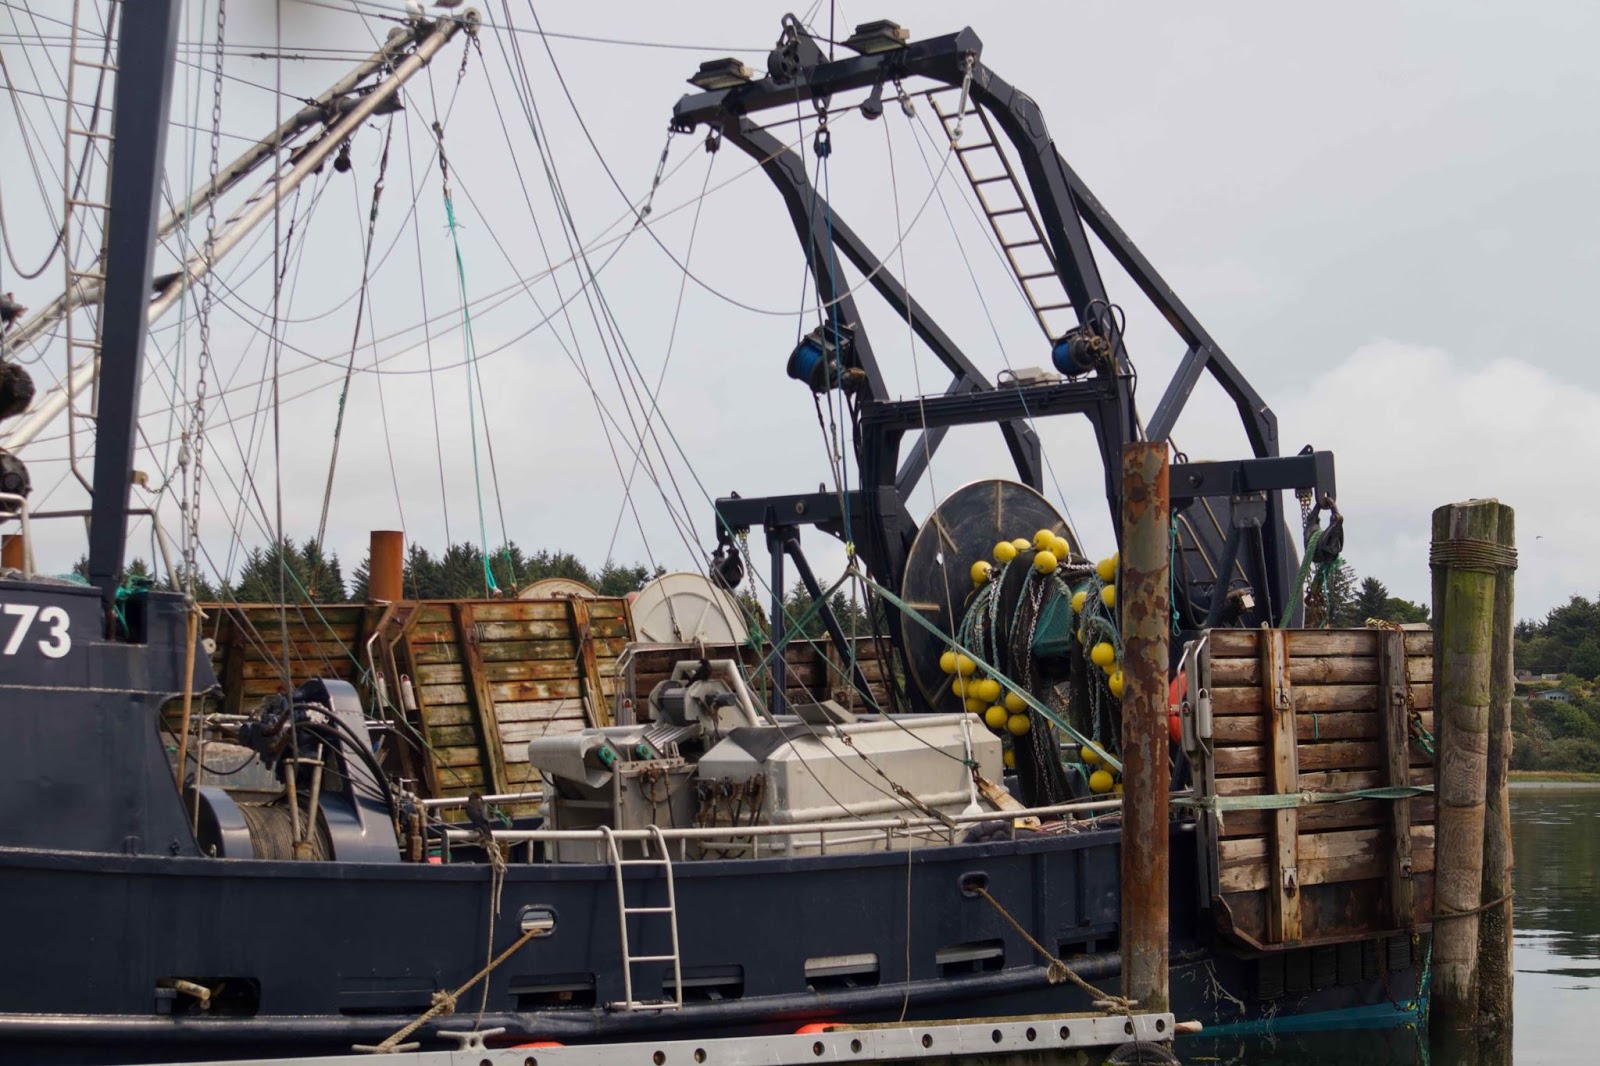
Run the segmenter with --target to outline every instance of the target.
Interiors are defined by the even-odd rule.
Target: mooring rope
[[[1054,955],[1032,936],[1010,912],[983,887],[978,885],[968,885],[967,890],[987,901],[1006,922],[1043,958],[1047,960],[1046,977],[1048,982],[1053,985],[1067,980],[1089,995],[1093,1004],[1107,1014],[1121,1015],[1132,1013],[1135,1002],[1124,997],[1104,992],[1073,971],[1065,962]]]
[[[467,981],[452,991],[436,991],[433,995],[433,1005],[420,1016],[377,1045],[354,1045],[354,1050],[372,1053],[385,1053],[407,1049],[400,1043],[424,1025],[438,1017],[452,1013],[460,996],[467,992],[541,931],[537,928],[526,931],[499,955],[492,959]]]

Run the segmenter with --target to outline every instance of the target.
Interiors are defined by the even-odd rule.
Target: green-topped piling
[[[1475,1043],[1468,1035],[1480,1030],[1480,1003],[1508,1006],[1510,971],[1501,946],[1484,952],[1479,921],[1486,910],[1503,907],[1506,901],[1484,894],[1505,887],[1510,861],[1504,787],[1509,740],[1509,650],[1511,619],[1510,567],[1514,566],[1511,511],[1493,500],[1474,500],[1441,507],[1434,512],[1432,554],[1435,627],[1435,725],[1438,736],[1435,907],[1432,956],[1431,1038],[1436,1050],[1461,1049]],[[1510,932],[1497,923],[1484,930],[1504,939]],[[1494,811],[1495,827],[1486,828],[1486,811]],[[1497,788],[1491,801],[1488,785],[1493,772]],[[1497,710],[1497,699],[1508,705]]]

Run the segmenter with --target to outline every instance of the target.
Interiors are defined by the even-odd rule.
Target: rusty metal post
[[[1493,671],[1493,631],[1500,505],[1492,500],[1474,500],[1438,508],[1433,515],[1431,561],[1434,571],[1436,635],[1435,720],[1438,735],[1435,900],[1430,1021],[1433,1046],[1442,1049],[1475,1028],[1478,1013],[1479,913],[1484,855],[1484,831],[1491,679]]]
[[[1168,846],[1169,775],[1168,706],[1169,635],[1171,620],[1169,573],[1170,555],[1168,448],[1167,443],[1128,443],[1123,450],[1121,568],[1118,595],[1123,637],[1122,755],[1123,761],[1123,815],[1121,849],[1121,942],[1123,995],[1136,1003],[1140,1011],[1166,1011],[1169,1003],[1168,958],[1169,917]]]
[[[368,600],[394,602],[404,599],[403,578],[404,554],[404,537],[401,531],[374,530],[370,535],[369,576]]]
[[[25,570],[25,543],[23,537],[19,534],[6,534],[0,537],[0,568],[19,570]]]

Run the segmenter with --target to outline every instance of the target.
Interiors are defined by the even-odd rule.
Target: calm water
[[[1600,1062],[1600,787],[1525,785],[1512,787],[1515,862],[1515,1066]],[[1202,1040],[1179,1045],[1183,1063],[1298,1064],[1308,1065],[1426,1063],[1415,1032],[1396,1030],[1383,1033],[1319,1033],[1258,1040]]]

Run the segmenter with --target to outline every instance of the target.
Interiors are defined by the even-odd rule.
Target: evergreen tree
[[[1353,614],[1363,625],[1367,618],[1384,618],[1386,609],[1390,599],[1389,590],[1378,578],[1369,576],[1363,579],[1353,602]]]
[[[813,639],[826,638],[827,632],[820,610],[805,619],[814,601],[802,583],[797,581],[785,598],[785,631],[797,625],[804,636]],[[868,616],[859,603],[840,588],[829,598],[828,604],[845,635],[867,635],[870,631]]]
[[[280,594],[290,602],[333,603],[345,602],[347,598],[337,555],[323,557],[311,540],[301,547],[286,539],[268,549],[254,548],[248,552],[232,597],[241,603],[279,603]]]
[[[1427,623],[1430,619],[1430,610],[1421,604],[1391,596],[1386,602],[1383,613],[1380,617],[1386,620],[1403,623]]]
[[[348,598],[337,553],[330,556],[324,554],[320,546],[313,540],[308,538],[299,550],[305,573],[305,589],[310,601],[318,603],[337,603],[346,602]]]
[[[549,578],[563,578],[580,582],[596,588],[596,576],[572,553],[557,551],[541,550],[526,560],[522,568],[524,585]]]
[[[1568,672],[1586,680],[1600,679],[1600,642],[1592,636],[1586,639],[1574,650],[1568,664]]]
[[[1567,603],[1551,610],[1543,622],[1525,621],[1517,625],[1515,654],[1517,667],[1537,674],[1564,672],[1571,668],[1573,659],[1586,642],[1592,640],[1600,645],[1600,596],[1592,601],[1580,595],[1573,595]]]
[[[1359,627],[1364,624],[1364,618],[1358,618],[1355,604],[1357,580],[1354,572],[1348,563],[1341,562],[1329,576],[1327,595],[1327,607],[1329,623],[1332,627],[1339,628]]]
[[[652,568],[642,564],[627,566],[608,561],[591,584],[602,596],[622,596],[640,589],[651,580],[665,573],[665,569],[659,566]]]

